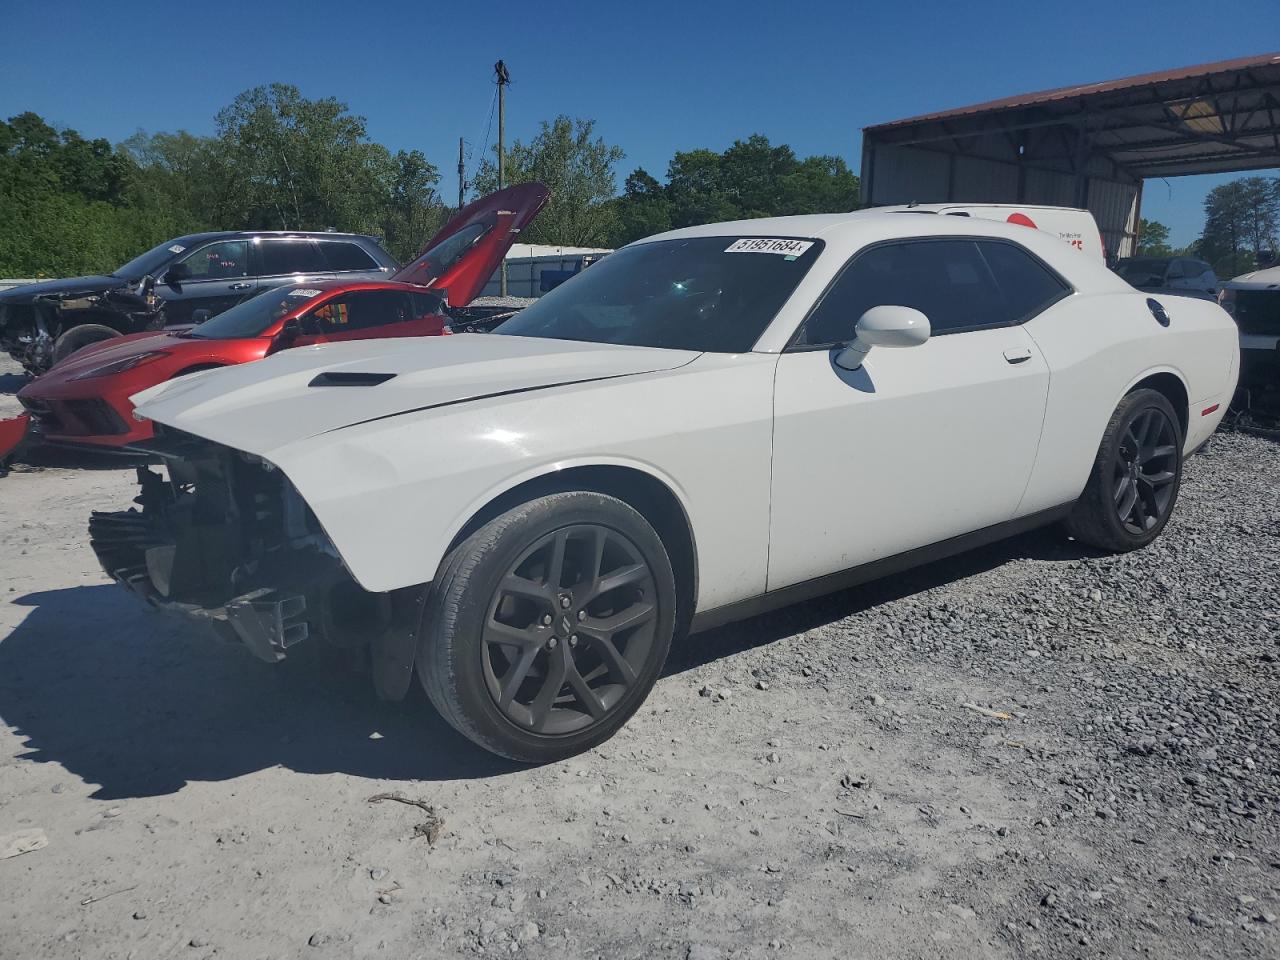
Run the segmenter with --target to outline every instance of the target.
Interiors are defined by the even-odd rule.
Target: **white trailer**
[[[529,244],[513,244],[506,256],[508,283],[508,296],[522,298],[538,298],[590,263],[612,252],[611,248],[568,247]],[[481,292],[481,296],[498,296],[500,287],[500,270],[495,272]]]

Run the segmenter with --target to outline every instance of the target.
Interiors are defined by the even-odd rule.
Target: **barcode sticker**
[[[813,241],[789,239],[767,238],[742,238],[731,244],[724,252],[729,253],[764,253],[781,255],[793,258],[798,257],[804,253],[813,245]]]

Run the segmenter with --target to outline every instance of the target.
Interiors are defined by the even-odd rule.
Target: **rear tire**
[[[444,559],[425,606],[417,664],[418,676],[433,705],[453,727],[486,750],[521,762],[548,763],[576,755],[606,741],[634,714],[655,684],[665,662],[676,622],[674,573],[663,543],[645,518],[621,500],[591,491],[553,494],[513,508],[480,528]]]
[[[95,343],[121,336],[119,332],[112,328],[101,324],[80,324],[64,332],[55,343],[52,356],[54,366],[83,348]]]
[[[1167,397],[1157,391],[1143,388],[1125,396],[1107,424],[1086,488],[1066,521],[1067,532],[1086,545],[1113,552],[1126,552],[1146,546],[1162,532],[1176,503],[1182,472],[1183,434],[1177,414]]]

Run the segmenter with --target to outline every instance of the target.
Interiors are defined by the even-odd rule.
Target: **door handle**
[[[238,282],[230,285],[228,289],[235,290],[246,290],[248,289],[253,285],[247,282]]]
[[[1017,348],[1005,350],[1003,355],[1008,363],[1013,364],[1020,364],[1032,358],[1032,351],[1028,348]]]

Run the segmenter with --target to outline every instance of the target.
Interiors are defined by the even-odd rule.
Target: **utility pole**
[[[465,184],[464,147],[463,137],[459,137],[459,142],[458,165],[458,208],[460,211],[464,204]]]
[[[499,59],[494,66],[498,88],[498,190],[504,189],[505,183],[505,88],[511,81],[504,61]],[[504,297],[508,296],[508,280],[506,259],[504,255],[500,270],[500,296]]]

